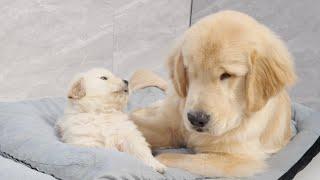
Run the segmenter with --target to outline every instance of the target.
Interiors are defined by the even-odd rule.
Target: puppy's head
[[[265,106],[269,99],[276,95],[288,85],[292,84],[295,79],[295,75],[291,58],[289,52],[283,44],[270,30],[247,15],[238,12],[230,11],[224,11],[204,18],[189,29],[184,35],[181,41],[169,57],[168,64],[173,84],[177,93],[185,102],[183,113],[184,124],[188,130],[192,131],[205,132],[218,136],[230,131],[241,123],[244,116],[249,116],[253,113],[258,111]]]
[[[119,78],[115,76],[109,71],[105,69],[99,68],[95,68],[79,75],[75,79],[72,83],[71,87],[69,90],[68,97],[71,101],[75,102],[82,102],[95,101],[97,106],[93,107],[95,103],[90,103],[92,108],[100,109],[105,108],[104,104],[109,107],[115,108],[120,110],[124,108],[127,103],[128,97],[128,81]]]

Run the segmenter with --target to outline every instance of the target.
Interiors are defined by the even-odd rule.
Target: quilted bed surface
[[[20,179],[20,177],[38,177],[28,179],[65,179],[69,180],[88,179],[191,179],[204,178],[179,169],[169,168],[167,172],[163,175],[157,173],[137,159],[124,153],[100,148],[92,148],[78,147],[65,144],[59,141],[53,128],[56,120],[62,115],[64,106],[66,102],[64,98],[48,98],[44,99],[16,102],[4,102],[0,103],[0,152],[2,156],[0,159],[0,178],[7,177],[11,174],[11,179]],[[291,167],[308,149],[316,140],[320,134],[320,113],[314,112],[310,109],[304,106],[298,104],[294,104],[292,117],[297,133],[288,146],[268,159],[269,167],[268,171],[250,178],[251,179],[277,179]],[[149,88],[135,94],[131,98],[129,106],[129,110],[146,105],[165,96],[158,90]],[[7,173],[6,168],[10,166],[12,173]]]

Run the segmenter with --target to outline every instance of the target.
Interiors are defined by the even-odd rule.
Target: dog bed
[[[210,177],[201,177],[179,169],[169,168],[164,175],[157,173],[137,159],[124,153],[100,148],[93,148],[79,147],[65,144],[59,141],[54,130],[55,121],[62,115],[64,106],[67,101],[63,98],[47,98],[43,99],[17,102],[4,102],[0,103],[0,155],[0,179],[21,179],[21,177],[26,177],[23,179],[64,179],[68,180],[101,179],[173,179],[201,179]],[[282,178],[284,179],[291,178],[310,161],[319,149],[319,146],[314,145],[319,137],[320,131],[320,113],[314,111],[302,105],[297,104],[293,104],[292,123],[295,127],[297,132],[288,145],[281,151],[273,155],[268,159],[269,169],[263,173],[247,179],[266,179],[266,180]],[[164,93],[160,90],[156,88],[151,87],[136,91],[131,98],[128,110],[144,106],[164,97]],[[6,167],[10,167],[10,172],[5,171]]]

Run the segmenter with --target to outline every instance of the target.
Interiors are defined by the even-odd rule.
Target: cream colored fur
[[[165,91],[166,91],[168,84],[167,86],[167,82],[157,75],[152,72],[148,70],[140,69],[142,70],[137,70],[132,76],[130,80],[129,88],[131,92],[136,91],[134,90],[142,89],[144,88],[154,86],[152,87],[157,87],[162,90]]]
[[[282,148],[289,142],[291,134],[290,125],[290,118],[291,114],[290,101],[286,88],[295,82],[295,74],[292,59],[287,49],[280,39],[269,29],[252,18],[242,13],[233,11],[222,11],[204,18],[187,30],[168,58],[168,66],[172,82],[167,91],[167,97],[158,105],[137,110],[131,113],[132,118],[153,148],[166,147],[177,147],[186,146],[194,150],[196,154],[187,154],[169,153],[158,155],[157,159],[167,166],[185,169],[193,173],[209,176],[233,176],[237,177],[253,175],[262,171],[266,168],[265,160],[271,153],[275,153]],[[199,131],[192,126],[187,117],[187,112],[200,110],[210,115],[210,120],[206,126]]]
[[[68,95],[69,101],[62,118],[58,120],[56,126],[61,136],[62,141],[69,144],[93,147],[102,147],[126,152],[140,159],[145,163],[161,173],[165,171],[165,166],[158,162],[152,155],[148,144],[133,122],[129,120],[128,116],[123,112],[123,108],[126,106],[128,97],[127,86],[124,82],[105,69],[93,69],[76,77],[72,84]]]

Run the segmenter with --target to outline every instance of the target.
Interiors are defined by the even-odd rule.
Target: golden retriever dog
[[[291,56],[284,44],[272,31],[252,18],[245,14],[233,11],[222,11],[203,18],[184,33],[181,39],[173,50],[168,59],[168,65],[173,87],[168,89],[166,98],[158,105],[136,110],[130,115],[147,140],[153,148],[166,147],[178,147],[185,146],[194,150],[195,154],[163,153],[156,157],[159,161],[168,166],[187,170],[193,173],[208,176],[239,177],[250,176],[262,171],[266,168],[265,160],[270,154],[278,151],[288,143],[291,137],[290,120],[291,112],[290,101],[286,88],[294,82],[296,78]]]
[[[165,169],[165,166],[155,159],[152,154],[148,144],[133,122],[129,120],[128,116],[123,111],[123,110],[127,103],[128,95],[128,81],[120,79],[107,70],[105,69],[92,69],[85,73],[78,75],[73,82],[69,91],[68,97],[69,101],[62,118],[57,121],[56,126],[63,142],[70,144],[93,147],[101,147],[114,149],[128,153],[140,159],[145,163],[159,172],[163,173]]]

